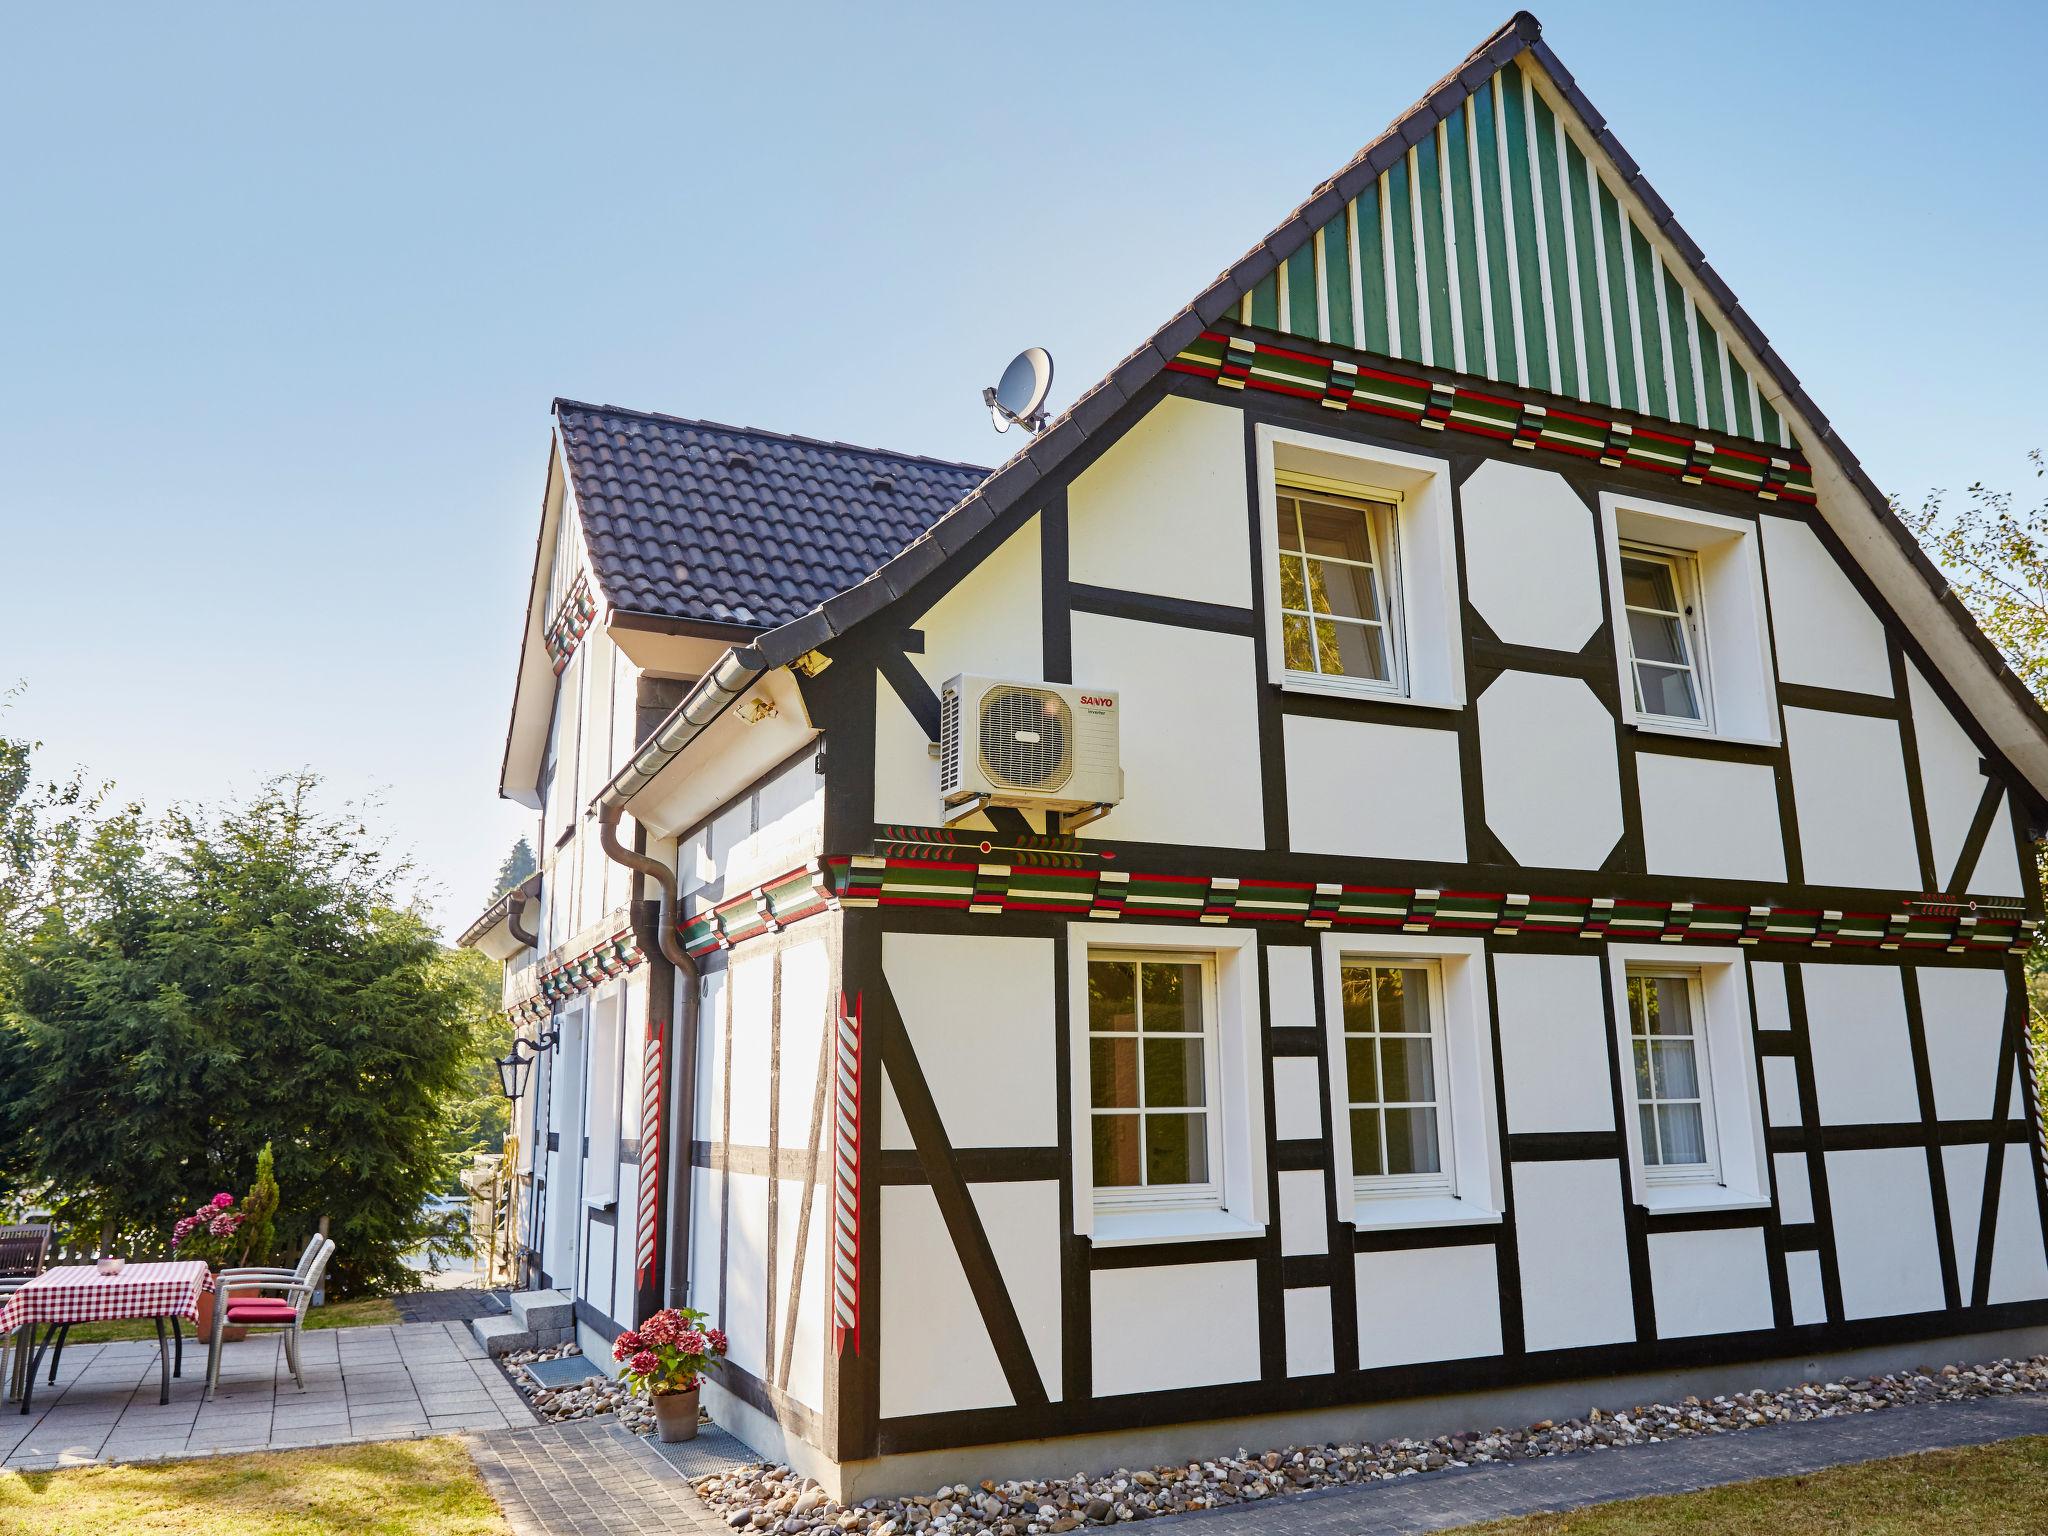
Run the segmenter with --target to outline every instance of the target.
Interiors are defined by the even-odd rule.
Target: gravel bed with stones
[[[573,1343],[540,1349],[509,1352],[501,1357],[517,1386],[540,1416],[550,1423],[615,1416],[619,1425],[639,1434],[651,1433],[655,1421],[648,1401],[595,1367],[586,1379],[569,1385],[553,1387],[540,1384],[520,1368],[531,1363],[580,1356],[581,1350]]]
[[[1596,1408],[1580,1419],[1414,1440],[1304,1446],[1089,1477],[951,1485],[926,1496],[867,1501],[848,1509],[829,1499],[822,1488],[784,1466],[759,1464],[691,1480],[696,1493],[735,1530],[783,1533],[832,1529],[883,1536],[1056,1536],[1084,1525],[1113,1524],[1475,1464],[1581,1452],[1880,1410],[1896,1406],[2048,1391],[2048,1355],[2032,1359],[1900,1373],[1650,1405],[1611,1414]]]

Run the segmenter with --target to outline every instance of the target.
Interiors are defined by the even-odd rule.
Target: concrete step
[[[536,1290],[513,1294],[509,1299],[510,1317],[519,1328],[539,1334],[556,1332],[574,1327],[574,1306],[570,1296],[559,1290]]]
[[[500,1313],[471,1319],[469,1326],[472,1333],[489,1357],[496,1357],[515,1351],[535,1348],[537,1344],[536,1334],[533,1330],[521,1327],[512,1317]]]

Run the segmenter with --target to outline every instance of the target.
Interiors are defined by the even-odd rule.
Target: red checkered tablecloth
[[[201,1294],[214,1289],[214,1277],[205,1262],[128,1263],[117,1275],[99,1275],[96,1266],[69,1266],[49,1270],[19,1290],[0,1309],[0,1336],[29,1324],[65,1323],[176,1316],[196,1322]]]

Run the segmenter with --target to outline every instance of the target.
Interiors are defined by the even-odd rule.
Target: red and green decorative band
[[[1631,467],[1751,494],[1763,500],[1812,504],[1816,499],[1810,466],[1766,445],[1677,435],[1582,407],[1571,409],[1390,370],[1289,344],[1205,331],[1165,367],[1229,387],[1268,391],[1313,400],[1333,409],[1363,411],[1427,428],[1472,433],[1527,450],[1549,450],[1615,467]]]
[[[533,992],[505,1009],[508,1019],[516,1026],[548,1018],[558,1003],[645,964],[646,957],[629,929],[624,930],[578,955],[544,964],[536,977]]]
[[[560,676],[595,616],[596,604],[588,585],[587,575],[579,574],[544,631],[544,640],[550,655],[554,673]]]
[[[920,847],[905,840],[883,846],[912,852],[831,856],[693,915],[681,930],[692,955],[729,947],[822,911],[866,907],[925,908],[993,916],[1009,913],[1052,914],[1112,921],[1131,916],[1226,924],[1266,921],[1318,928],[1443,933],[1537,934],[1600,939],[1804,944],[1812,947],[2023,952],[2033,944],[2038,924],[2015,902],[1902,896],[1885,911],[1842,911],[1762,904],[1744,905],[1316,883],[1131,871],[1107,867],[1115,855],[1106,849],[1077,855],[1073,866],[990,859],[991,843],[937,841]]]

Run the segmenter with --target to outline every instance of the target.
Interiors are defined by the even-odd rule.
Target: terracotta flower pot
[[[211,1341],[215,1309],[218,1293],[214,1291],[203,1291],[198,1300],[197,1337],[203,1341]],[[247,1326],[229,1324],[223,1331],[223,1342],[238,1342],[246,1339],[250,1333]]]
[[[693,1439],[698,1432],[699,1414],[699,1389],[693,1386],[688,1391],[653,1394],[651,1400],[655,1416],[658,1437],[665,1444]]]

